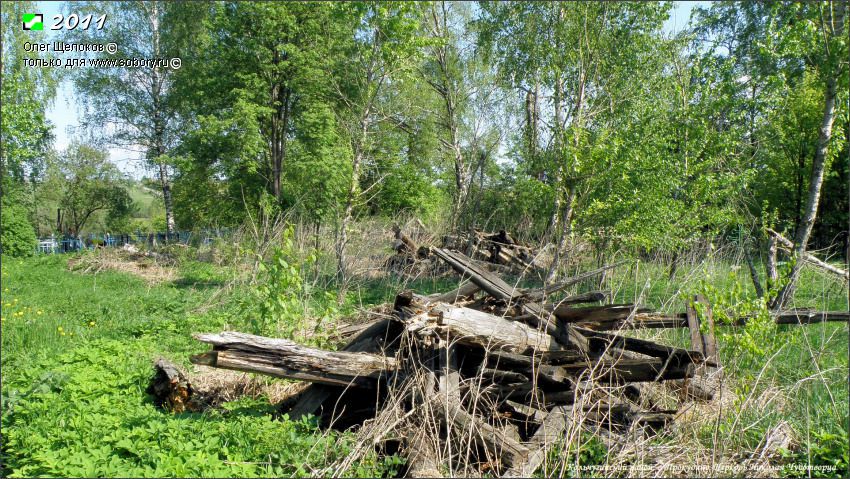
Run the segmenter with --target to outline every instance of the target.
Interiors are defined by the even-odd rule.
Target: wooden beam
[[[375,387],[379,378],[398,369],[398,361],[394,358],[364,353],[336,352],[306,347],[285,339],[276,339],[235,332],[223,332],[218,334],[199,334],[193,335],[197,340],[212,344],[215,350],[190,357],[192,363],[227,369],[258,373],[272,376],[340,386]]]
[[[510,468],[502,477],[531,477],[544,462],[551,447],[564,437],[571,422],[570,417],[572,406],[555,406],[548,414],[526,445],[530,452],[524,460]]]
[[[305,415],[315,413],[327,399],[333,395],[340,395],[344,390],[339,387],[320,384],[311,384],[301,394],[297,402],[288,413],[290,418],[297,421]],[[382,338],[387,334],[391,323],[390,319],[381,319],[371,323],[345,345],[341,351],[352,352],[377,352]]]

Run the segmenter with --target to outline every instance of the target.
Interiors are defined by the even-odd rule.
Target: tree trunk
[[[368,131],[368,125],[367,118],[369,114],[369,108],[364,113],[360,122],[360,126],[359,137],[356,141],[354,147],[354,156],[352,166],[352,175],[344,209],[338,232],[336,246],[338,262],[338,270],[337,272],[340,285],[338,301],[342,302],[345,292],[345,286],[348,279],[345,248],[348,241],[348,236],[347,231],[350,223],[353,217],[353,210],[359,183],[359,174],[364,154],[363,147]]]
[[[747,246],[744,246],[746,250],[745,251],[745,260],[747,264],[753,283],[758,298],[764,297],[765,292],[760,280],[758,272],[755,267],[751,252],[747,249]]]
[[[768,286],[769,289],[776,285],[779,279],[777,267],[777,240],[774,235],[769,235],[768,252],[767,264]]]
[[[191,357],[191,362],[214,367],[263,374],[272,376],[344,387],[350,386],[375,387],[379,379],[398,369],[398,361],[394,358],[374,354],[340,351],[327,351],[303,346],[289,340],[264,337],[235,332],[223,332],[218,334],[207,333],[193,335],[197,340],[214,345],[214,350]]]
[[[801,268],[808,241],[816,219],[817,212],[825,170],[825,164],[835,116],[835,108],[837,88],[837,79],[831,75],[827,80],[824,101],[824,112],[819,134],[817,149],[814,156],[805,210],[802,221],[795,235],[795,241],[794,256],[796,260],[792,267],[788,284],[782,288],[772,304],[772,309],[777,310],[783,309],[794,292]],[[843,26],[843,18],[838,24]]]
[[[161,159],[159,162],[159,175],[163,197],[166,219],[166,230],[168,234],[172,234],[175,230],[175,222],[173,212],[173,200],[170,185],[170,181],[168,177],[167,167]]]

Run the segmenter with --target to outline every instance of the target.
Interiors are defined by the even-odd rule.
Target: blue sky
[[[54,123],[55,149],[62,151],[77,135],[73,130],[79,126],[79,116],[75,103],[76,99],[70,84],[66,81],[59,86],[56,99],[48,110],[47,116]],[[111,147],[109,151],[111,161],[117,165],[122,171],[138,179],[144,175],[145,169],[141,161],[139,152]],[[682,1],[674,3],[670,18],[665,23],[664,28],[667,33],[674,33],[686,27],[692,10],[696,6],[705,6],[711,2],[703,1]],[[45,23],[50,22],[54,15],[60,13],[64,6],[64,2],[39,1],[36,5],[44,16]],[[55,31],[45,30],[50,41]]]

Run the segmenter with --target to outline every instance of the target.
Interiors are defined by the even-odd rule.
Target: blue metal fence
[[[54,254],[74,252],[94,249],[98,247],[121,247],[128,244],[151,246],[161,244],[189,244],[208,245],[218,238],[230,235],[230,228],[217,228],[194,231],[183,231],[170,233],[164,232],[152,232],[144,233],[140,231],[131,234],[127,233],[116,235],[112,235],[108,233],[100,235],[90,234],[86,237],[64,236],[60,237],[52,236],[39,239],[36,249],[36,254]]]

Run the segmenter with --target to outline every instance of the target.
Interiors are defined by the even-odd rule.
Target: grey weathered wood
[[[559,305],[554,310],[554,315],[561,321],[572,323],[584,322],[588,323],[614,321],[622,321],[638,313],[647,313],[652,311],[646,308],[640,308],[633,304],[607,305],[577,308],[566,305]]]
[[[335,394],[339,395],[343,392],[339,387],[320,384],[311,384],[301,394],[297,402],[288,413],[291,420],[297,420],[306,415],[315,413],[328,398]],[[379,319],[371,323],[350,340],[342,350],[348,352],[374,352],[378,350],[380,341],[387,333],[390,323],[390,319]]]
[[[689,363],[699,364],[705,362],[705,357],[701,352],[672,347],[646,340],[634,338],[577,327],[574,328],[590,339],[595,349],[603,349],[610,346],[663,359],[670,357],[678,364]]]
[[[571,406],[555,406],[548,414],[533,436],[526,445],[530,452],[524,460],[510,468],[502,477],[531,477],[538,468],[543,464],[550,449],[558,440],[563,438],[570,424],[570,415],[572,410]]]
[[[488,380],[498,384],[506,384],[525,383],[529,381],[529,378],[525,375],[521,373],[492,368],[482,368],[480,371],[481,376],[486,380]]]
[[[850,312],[834,311],[793,310],[780,313],[776,315],[776,323],[792,325],[801,324],[808,324],[833,321],[838,322],[845,322],[850,321]]]
[[[146,391],[153,396],[156,405],[172,412],[198,411],[203,409],[204,402],[195,391],[188,379],[176,365],[163,358],[159,358],[155,363],[155,373]]]
[[[548,334],[524,324],[472,309],[454,306],[442,303],[430,306],[429,311],[415,315],[407,319],[408,330],[412,332],[423,330],[431,331],[458,343],[496,350],[518,353],[524,353],[540,350],[554,350],[563,349],[563,346]]]
[[[481,289],[476,283],[469,282],[453,290],[445,293],[439,293],[425,297],[425,301],[430,303],[443,302],[452,304],[459,300],[473,295]]]
[[[694,365],[689,363],[681,364],[672,364],[657,358],[646,358],[644,359],[625,359],[588,361],[558,366],[568,373],[579,374],[590,369],[596,369],[596,380],[601,381],[630,382],[653,382],[694,377]]]
[[[444,419],[462,434],[469,433],[475,442],[490,451],[496,457],[500,457],[506,466],[512,467],[525,459],[529,453],[528,448],[499,429],[489,424],[482,419],[467,412],[458,401],[449,400],[444,408],[436,408],[439,413],[445,415]]]
[[[462,254],[434,247],[435,254],[446,262],[461,275],[469,276],[470,280],[479,286],[489,294],[495,298],[509,302],[513,301],[515,296],[519,296],[520,292],[497,276],[474,265],[469,258]],[[541,304],[534,302],[522,302],[521,307],[523,314],[532,315],[524,320],[535,326],[545,327],[546,332],[556,338],[561,344],[574,347],[582,351],[587,351],[587,340],[580,334],[568,325],[561,325],[549,320],[549,315]]]
[[[336,352],[306,347],[285,339],[276,339],[235,332],[224,332],[217,334],[199,334],[193,335],[197,340],[212,344],[215,350],[191,357],[191,361],[196,364],[201,364],[220,368],[259,373],[272,376],[340,386],[352,385],[366,387],[375,387],[378,378],[397,369],[399,362],[394,358],[364,353]]]

